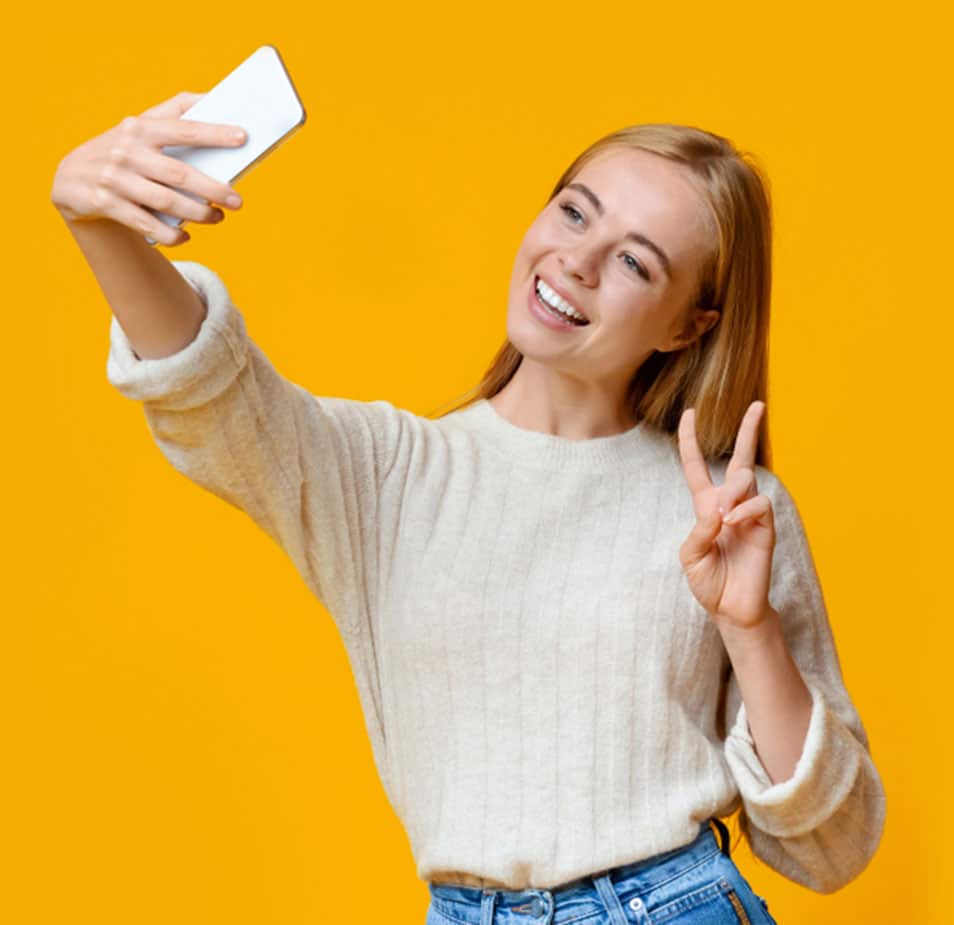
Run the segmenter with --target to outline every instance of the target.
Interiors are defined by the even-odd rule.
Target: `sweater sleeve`
[[[780,616],[786,641],[812,697],[812,708],[805,743],[792,777],[773,784],[757,754],[735,674],[730,672],[726,697],[726,722],[734,718],[724,744],[725,757],[740,792],[742,806],[741,825],[754,854],[782,875],[819,893],[833,893],[857,877],[872,859],[882,836],[886,810],[884,786],[871,756],[867,733],[846,689],[816,568],[799,512],[787,488],[773,472],[757,466],[757,480],[761,490],[772,499],[776,533],[769,601]]]
[[[318,397],[280,375],[247,333],[245,323],[219,276],[197,262],[176,261],[172,264],[197,292],[208,309],[196,338],[177,353],[157,359],[139,359],[114,315],[111,321],[107,379],[122,395],[142,403],[149,430],[163,455],[180,474],[243,511],[285,551],[312,592],[327,608],[341,631],[356,632],[366,623],[371,609],[378,566],[376,527],[380,489],[394,459],[404,413],[387,401],[361,402],[342,398]]]

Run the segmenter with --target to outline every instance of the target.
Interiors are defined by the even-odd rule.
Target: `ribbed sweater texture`
[[[333,621],[346,648],[380,781],[405,830],[421,880],[503,889],[544,889],[688,844],[709,816],[727,816],[739,807],[752,852],[782,875],[817,892],[833,892],[857,877],[876,852],[885,822],[885,793],[861,719],[845,687],[819,581],[799,511],[778,475],[756,465],[757,485],[773,503],[776,531],[770,597],[813,702],[807,737],[792,778],[773,784],[757,755],[735,675],[718,631],[687,585],[677,554],[696,518],[673,438],[645,422],[616,435],[576,441],[516,427],[484,399],[438,419],[424,418],[390,403],[314,395],[281,375],[247,333],[245,321],[218,274],[197,261],[172,262],[208,307],[197,337],[178,353],[140,361],[115,317],[111,320],[107,378],[124,396],[142,403],[149,430],[163,455],[180,474],[244,512],[279,545]],[[725,479],[725,460],[708,462],[714,481]]]

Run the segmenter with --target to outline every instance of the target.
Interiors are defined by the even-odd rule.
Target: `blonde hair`
[[[561,175],[547,201],[551,202],[591,159],[606,149],[623,147],[648,151],[687,167],[709,211],[706,220],[715,227],[716,246],[703,259],[696,289],[687,308],[687,322],[692,308],[720,310],[716,324],[684,348],[668,352],[655,352],[642,363],[631,379],[626,394],[634,421],[644,421],[668,434],[675,446],[679,420],[685,408],[695,408],[697,442],[705,458],[730,456],[742,417],[754,399],[766,402],[757,443],[756,463],[769,469],[771,456],[768,433],[768,340],[771,285],[772,227],[769,183],[751,153],[738,150],[727,138],[690,126],[664,123],[629,126],[603,136],[581,153]],[[499,393],[512,378],[523,357],[507,337],[478,384],[437,417],[441,417]]]

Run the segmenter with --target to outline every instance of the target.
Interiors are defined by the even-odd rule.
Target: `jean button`
[[[628,904],[633,911],[639,911],[643,905],[642,901],[639,897],[635,897],[630,900]]]
[[[542,915],[545,909],[545,904],[541,897],[537,896],[532,900],[531,907],[531,914],[535,916]]]

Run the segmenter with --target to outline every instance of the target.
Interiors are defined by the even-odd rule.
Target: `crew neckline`
[[[465,420],[471,429],[512,460],[553,468],[600,470],[605,471],[635,462],[646,452],[651,442],[651,427],[643,420],[624,432],[601,437],[573,439],[528,429],[515,425],[498,412],[488,399],[482,398],[451,415]]]

